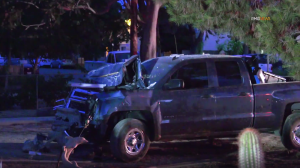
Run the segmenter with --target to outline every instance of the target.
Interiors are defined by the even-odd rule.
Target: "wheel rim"
[[[145,145],[145,140],[143,132],[140,130],[135,128],[135,129],[130,130],[127,134],[124,141],[126,152],[130,155],[136,155],[140,153],[144,147]]]
[[[294,130],[291,132],[293,132],[293,136],[295,141],[299,146],[300,144],[300,137],[298,137],[296,136],[296,132],[300,127],[300,125],[299,125],[297,126],[296,126]]]

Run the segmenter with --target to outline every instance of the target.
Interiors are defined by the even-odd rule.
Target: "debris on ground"
[[[68,141],[67,142],[63,148],[63,153],[61,157],[63,163],[66,168],[80,168],[77,163],[76,161],[69,161],[69,157],[70,155],[77,146],[81,144],[89,142],[83,137],[76,137],[74,138],[69,136],[68,138],[67,136]]]
[[[25,141],[23,146],[22,151],[28,153],[29,151],[38,152],[47,152],[51,151],[48,149],[50,149],[48,144],[44,144],[43,140],[44,141],[47,140],[47,136],[41,133],[37,133],[36,137],[32,140],[27,140]]]
[[[37,155],[41,155],[39,156],[43,155],[39,152],[31,151],[29,151],[29,155],[34,155],[32,156]]]

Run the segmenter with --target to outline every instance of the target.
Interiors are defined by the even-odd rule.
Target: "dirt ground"
[[[132,168],[137,167],[146,167],[157,168],[164,167],[168,168],[191,167],[199,168],[200,167],[210,168],[225,167],[237,167],[237,147],[235,139],[224,139],[222,140],[216,140],[214,145],[210,144],[206,140],[188,141],[174,141],[166,143],[160,142],[152,143],[149,152],[143,160],[137,163],[123,163],[115,160],[110,153],[108,146],[104,147],[104,153],[101,161],[94,161],[89,158],[82,152],[72,154],[70,160],[77,160],[79,166],[86,167],[128,167]],[[0,158],[2,158],[2,168],[8,168],[30,167],[35,168],[55,168],[60,148],[54,143],[52,144],[50,153],[43,153],[42,156],[37,156],[31,157],[27,154],[22,152],[21,149],[24,141],[28,139],[33,139],[37,132],[47,133],[50,129],[50,124],[29,124],[25,125],[1,126],[0,129]],[[300,167],[300,160],[296,156],[296,152],[288,153],[287,150],[282,145],[279,137],[272,134],[261,134],[265,153],[266,167],[275,168],[280,167],[289,168]],[[59,167],[63,167],[62,163]]]

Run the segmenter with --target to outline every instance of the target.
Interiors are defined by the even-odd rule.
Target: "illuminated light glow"
[[[170,123],[170,120],[162,120],[161,124],[162,122],[162,124],[166,123]]]
[[[261,54],[263,54],[263,50],[261,50]]]
[[[129,20],[125,20],[125,21],[128,26],[131,26],[131,19],[127,19]]]

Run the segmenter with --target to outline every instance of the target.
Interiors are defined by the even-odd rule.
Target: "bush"
[[[15,98],[14,98],[12,93],[8,92],[1,92],[0,97],[0,111],[5,111],[3,110],[11,109],[16,103]]]
[[[27,75],[19,77],[20,76],[9,76],[9,86],[12,87],[18,86],[15,88],[9,89],[0,93],[0,110],[6,110],[10,109],[13,105],[17,105],[24,109],[35,109],[37,104],[37,97],[45,101],[48,106],[54,106],[56,100],[67,97],[70,91],[70,87],[68,85],[69,81],[73,80],[73,75],[68,76],[59,74],[50,77],[47,79],[43,76],[38,76],[34,75],[34,76]],[[38,83],[38,88],[37,87],[37,81]]]
[[[62,98],[66,98],[69,94],[71,89],[68,85],[69,82],[74,79],[73,76],[74,75],[67,75],[69,76],[59,74],[57,75],[51,76],[49,80],[45,80],[45,77],[39,84],[39,98],[44,100],[47,104],[49,106],[53,106],[55,105],[55,101]]]

